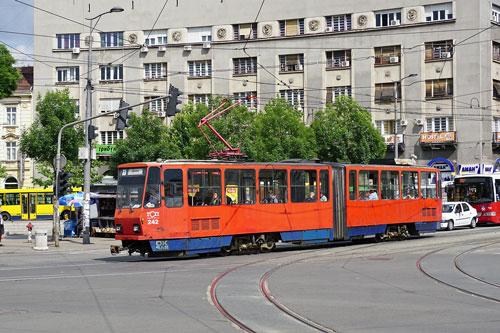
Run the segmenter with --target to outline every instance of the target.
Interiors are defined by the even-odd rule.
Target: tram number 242
[[[157,211],[151,211],[147,213],[147,223],[148,225],[155,224],[159,224],[159,212]]]

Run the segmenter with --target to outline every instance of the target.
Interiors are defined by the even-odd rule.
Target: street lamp
[[[398,157],[398,145],[397,134],[398,136],[397,129],[397,109],[398,91],[397,86],[399,81],[400,85],[404,79],[418,76],[418,74],[414,73],[406,76],[402,78],[398,81],[394,81],[395,98],[394,99],[394,111],[395,109],[394,116],[394,151],[395,159],[399,158]]]
[[[90,242],[89,236],[90,218],[90,184],[91,162],[91,146],[89,138],[89,125],[91,125],[91,120],[85,122],[85,135],[86,153],[87,157],[84,166],[84,190],[85,196],[84,200],[83,223],[82,227],[83,233],[83,244],[89,244]],[[109,10],[91,18],[86,18],[86,20],[90,21],[89,28],[89,43],[88,56],[87,73],[86,96],[86,111],[85,118],[89,118],[92,117],[92,83],[91,76],[92,54],[92,46],[93,42],[92,33],[100,19],[105,14],[122,12],[125,10],[120,7],[113,7]],[[92,22],[97,19],[95,26]]]

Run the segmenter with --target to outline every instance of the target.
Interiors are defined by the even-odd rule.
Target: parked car
[[[447,202],[443,204],[442,215],[442,219],[440,225],[440,229],[452,230],[456,227],[461,226],[468,226],[471,228],[475,228],[477,223],[477,210],[470,205],[466,202]]]

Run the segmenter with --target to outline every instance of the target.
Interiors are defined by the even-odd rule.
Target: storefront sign
[[[394,144],[394,135],[383,135],[386,144]],[[397,138],[398,143],[402,143],[403,141],[403,135],[398,133]]]
[[[480,174],[485,174],[492,173],[493,171],[493,165],[489,164],[462,164],[464,165],[459,165],[459,172],[461,175]]]
[[[421,136],[421,143],[444,143],[455,142],[455,132],[438,132],[436,133],[422,133]]]
[[[115,152],[116,150],[116,145],[96,145],[97,154],[111,154]]]

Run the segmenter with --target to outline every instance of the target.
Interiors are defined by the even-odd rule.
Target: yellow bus
[[[46,189],[40,188],[34,189],[0,189],[0,206],[2,210],[1,214],[1,218],[5,221],[45,219],[53,219],[53,208],[54,198],[53,191],[50,187]],[[71,211],[71,207],[65,206],[59,206],[59,212],[61,216]]]

